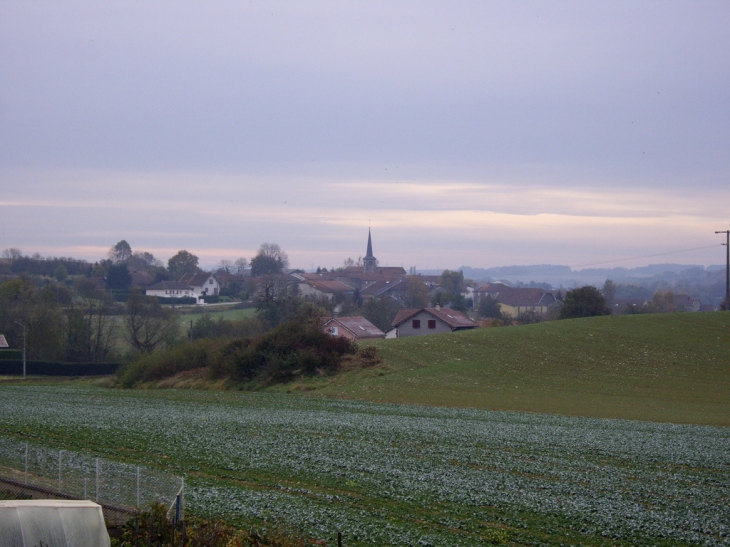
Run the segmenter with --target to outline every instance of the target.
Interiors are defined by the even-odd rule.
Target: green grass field
[[[185,314],[180,317],[184,321],[188,321],[192,320],[196,322],[203,317],[206,312],[210,314],[211,319],[216,320],[220,318],[231,320],[236,320],[246,318],[254,317],[256,312],[255,308],[237,309],[229,309],[222,311],[218,311],[213,307],[206,307],[204,313]]]
[[[730,426],[730,314],[717,312],[605,317],[558,321],[517,327],[482,329],[458,333],[378,341],[376,345],[384,358],[383,365],[374,369],[322,379],[312,379],[285,388],[306,391],[311,394],[384,402],[524,411],[579,416],[620,418],[668,422]]]

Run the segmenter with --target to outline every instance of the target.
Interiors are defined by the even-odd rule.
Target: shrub
[[[206,338],[181,344],[174,348],[160,351],[147,355],[139,355],[118,372],[118,382],[123,387],[132,387],[140,383],[159,380],[192,369],[208,367],[212,378],[230,378],[237,381],[247,381],[255,378],[267,383],[287,381],[297,376],[327,373],[338,369],[344,355],[355,354],[359,351],[354,343],[344,338],[331,336],[320,329],[318,322],[299,319],[281,324],[270,332],[254,337],[244,337],[228,340],[221,338]],[[365,353],[367,360],[373,361],[378,357],[370,350]]]

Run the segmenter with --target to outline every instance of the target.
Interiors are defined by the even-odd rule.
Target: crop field
[[[187,477],[187,510],[243,526],[277,520],[331,544],[341,530],[344,545],[477,546],[490,544],[631,546],[640,545],[730,545],[730,428],[555,416],[525,413],[381,404],[280,394],[178,390],[120,391],[66,384],[54,386],[0,385],[0,435],[126,462],[162,468]]]

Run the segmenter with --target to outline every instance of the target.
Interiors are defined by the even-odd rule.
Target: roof
[[[454,310],[450,308],[419,308],[415,309],[401,309],[396,316],[391,325],[395,327],[403,323],[418,314],[424,312],[429,314],[440,320],[448,325],[453,329],[472,328],[477,327],[477,323],[462,312]]]
[[[381,279],[369,285],[360,292],[360,296],[378,296],[403,283],[403,278],[389,278],[387,279]]]
[[[193,272],[184,274],[180,279],[179,282],[195,286],[203,286],[206,282],[213,274],[207,272],[203,272],[191,273]]]
[[[347,292],[352,292],[354,289],[350,286],[335,280],[306,280],[305,282],[312,287],[322,292],[328,293]]]
[[[162,281],[148,287],[147,286],[147,290],[188,290],[192,291],[193,287],[177,281]]]
[[[336,323],[352,333],[356,337],[361,339],[368,338],[383,338],[385,333],[362,316],[351,316],[347,317],[338,317],[322,318],[322,323],[324,327],[332,323]]]
[[[542,289],[536,288],[508,288],[508,290],[500,291],[496,298],[497,302],[512,306],[546,306],[555,302],[556,300],[553,294]]]
[[[510,287],[502,283],[487,283],[482,285],[475,290],[475,292],[498,292],[513,289],[513,287]]]
[[[154,280],[153,276],[147,272],[143,271],[133,271],[131,274],[132,280],[132,284],[137,285],[150,285]]]
[[[383,275],[405,275],[407,274],[406,270],[402,267],[377,266],[373,272]]]

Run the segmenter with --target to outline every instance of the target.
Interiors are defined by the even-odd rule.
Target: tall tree
[[[296,284],[291,282],[291,278],[286,275],[264,275],[258,286],[254,300],[256,304],[258,318],[271,327],[275,326],[295,315],[300,307],[306,301],[299,297]]]
[[[418,308],[425,307],[428,302],[428,287],[416,276],[411,276],[406,278],[405,285],[405,290],[403,296],[405,306],[409,308]]]
[[[184,274],[199,271],[198,263],[199,261],[198,257],[185,250],[181,250],[168,260],[168,270],[172,279],[179,280]]]
[[[667,313],[676,311],[676,308],[674,304],[674,296],[673,291],[669,290],[664,292],[660,291],[655,292],[652,299],[647,306],[645,311],[648,313]]]
[[[108,253],[109,259],[116,263],[124,262],[132,256],[132,251],[131,247],[126,240],[122,240],[113,246],[112,246]]]
[[[128,289],[130,286],[132,281],[132,277],[128,269],[127,264],[122,262],[114,264],[108,267],[106,273],[106,281],[110,289],[123,290]]]
[[[260,247],[258,253],[251,261],[251,275],[255,277],[263,275],[274,275],[282,273],[284,269],[288,267],[289,263],[287,254],[282,250],[278,244],[272,243],[263,243]]]
[[[362,314],[365,318],[384,332],[386,332],[391,329],[392,323],[396,316],[400,307],[394,299],[387,298],[370,298],[364,301],[362,308]]]
[[[503,319],[503,314],[499,304],[496,299],[488,295],[481,299],[477,307],[478,316],[485,318]]]
[[[560,311],[559,319],[576,318],[607,315],[611,315],[611,310],[606,306],[606,302],[599,290],[595,287],[589,285],[574,290],[568,291],[565,297],[563,306]]]

